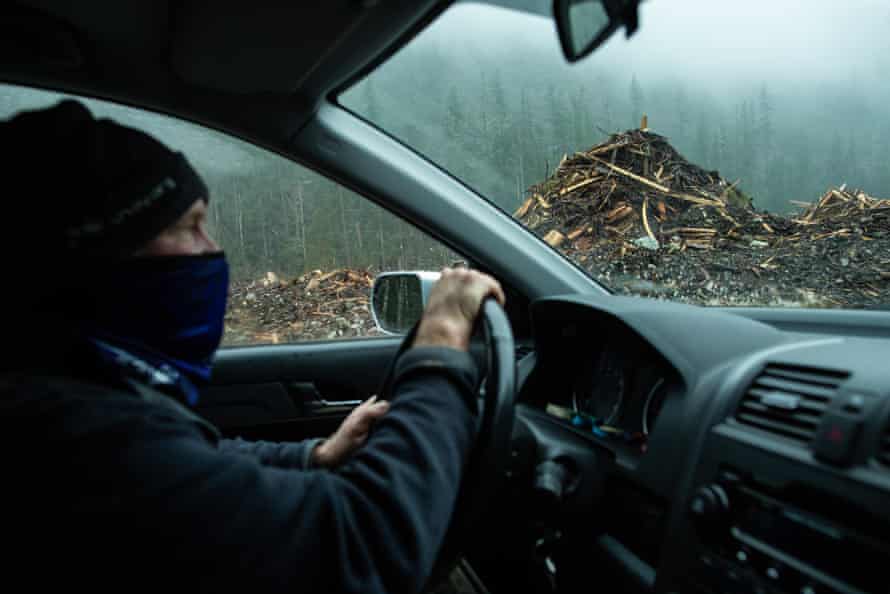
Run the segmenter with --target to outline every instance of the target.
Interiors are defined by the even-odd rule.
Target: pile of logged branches
[[[224,345],[272,343],[365,336],[377,334],[369,309],[370,288],[373,281],[372,272],[361,269],[340,269],[324,273],[318,270],[300,276],[291,280],[283,280],[273,273],[268,273],[261,281],[234,282],[231,287],[225,327]]]
[[[793,202],[805,209],[793,220],[799,227],[799,231],[804,232],[808,229],[830,230],[837,235],[848,235],[855,232],[863,232],[876,237],[890,234],[890,200],[874,198],[861,191],[849,192],[843,186],[839,189],[831,189],[816,202],[812,204]]]
[[[681,216],[692,208],[698,208],[706,220],[709,213],[720,226],[741,226],[732,213],[744,213],[744,225],[754,213],[749,199],[715,171],[707,171],[687,161],[661,136],[645,130],[633,130],[611,136],[605,143],[563,159],[551,179],[530,188],[530,195],[514,215],[530,228],[542,234],[551,245],[558,246],[567,241],[581,241],[582,246],[600,239],[634,239],[649,237],[648,246],[667,237],[679,237],[687,247],[709,247],[719,230],[711,225],[696,227]]]
[[[616,291],[714,305],[796,305],[838,307],[886,306],[890,301],[890,201],[873,198],[863,192],[832,188],[815,203],[795,203],[804,210],[792,218],[756,211],[750,198],[714,171],[707,171],[683,158],[663,137],[642,128],[611,136],[605,143],[563,159],[551,178],[530,188],[527,199],[513,215]]]

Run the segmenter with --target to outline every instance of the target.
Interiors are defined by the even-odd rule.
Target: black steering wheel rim
[[[492,475],[491,471],[497,469],[501,475],[505,471],[509,458],[509,450],[514,418],[516,373],[515,346],[511,326],[504,310],[492,297],[484,301],[480,318],[488,359],[484,396],[480,417],[479,428],[473,452],[478,458],[481,468],[473,469],[468,467],[468,471],[477,470],[484,473],[486,477]],[[469,471],[465,478],[472,478]],[[486,482],[486,486],[497,487]]]
[[[484,396],[480,400],[480,411],[475,442],[463,475],[460,489],[449,528],[439,553],[429,583],[436,583],[447,576],[463,549],[467,538],[479,530],[485,511],[491,504],[507,470],[515,410],[516,373],[515,346],[511,325],[504,310],[494,298],[488,298],[482,304],[478,320],[486,347],[487,365],[484,386]]]

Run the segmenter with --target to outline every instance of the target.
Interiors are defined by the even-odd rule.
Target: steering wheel
[[[435,584],[447,576],[458,559],[466,538],[478,529],[478,522],[490,504],[507,469],[514,417],[516,370],[514,339],[508,318],[500,304],[492,297],[483,301],[476,324],[481,331],[485,348],[485,379],[480,388],[476,439],[463,475],[451,522],[427,585]],[[398,355],[413,343],[417,325],[402,342]],[[391,387],[393,366],[383,386]]]
[[[483,302],[479,318],[485,346],[487,362],[483,387],[480,391],[480,410],[476,440],[462,482],[461,490],[452,522],[452,530],[469,527],[489,505],[507,468],[515,411],[516,372],[515,345],[510,323],[502,307],[491,297]],[[462,521],[466,521],[469,525],[460,526]]]

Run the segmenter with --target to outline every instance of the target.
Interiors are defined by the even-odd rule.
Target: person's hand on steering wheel
[[[503,305],[504,293],[499,283],[490,276],[464,268],[447,268],[442,271],[440,280],[433,287],[414,342],[412,346],[443,346],[467,351],[474,322],[483,301],[487,296],[492,296]],[[316,466],[332,468],[342,463],[364,444],[374,423],[388,411],[389,403],[374,396],[353,410],[332,436],[318,444],[313,451],[313,462]]]
[[[474,323],[482,303],[487,297],[492,296],[503,306],[505,302],[504,292],[497,280],[480,272],[464,268],[446,268],[441,271],[441,276],[431,290],[428,302],[420,322],[413,346],[443,346],[465,351],[468,350]]]
[[[515,386],[515,354],[511,324],[503,309],[505,294],[499,282],[486,274],[465,268],[445,268],[430,292],[427,303],[410,347],[446,347],[466,352],[470,350],[470,340],[479,319],[480,338],[486,353],[485,370],[482,390],[477,394],[479,407],[473,448],[464,468],[464,474],[448,531],[438,552],[436,562],[428,581],[431,586],[446,578],[491,501],[506,467],[514,414]]]

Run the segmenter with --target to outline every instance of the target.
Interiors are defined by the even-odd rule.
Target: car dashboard
[[[649,436],[653,431],[667,395],[682,389],[682,383],[674,369],[650,345],[633,333],[614,332],[605,340],[591,340],[594,330],[570,324],[561,329],[563,343],[574,343],[560,359],[563,370],[555,375],[561,379],[555,384],[545,408],[549,414],[568,421],[573,426],[600,438],[617,451],[627,454],[629,459],[647,452]]]
[[[694,592],[826,592],[861,593],[888,590],[879,568],[890,562],[890,370],[890,342],[886,339],[786,331],[730,312],[634,298],[570,297],[539,300],[532,305],[534,365],[524,378],[521,372],[518,420],[539,434],[558,431],[597,452],[595,463],[583,469],[591,485],[566,498],[574,507],[587,503],[598,517],[593,555],[612,561],[629,579],[625,591]]]

